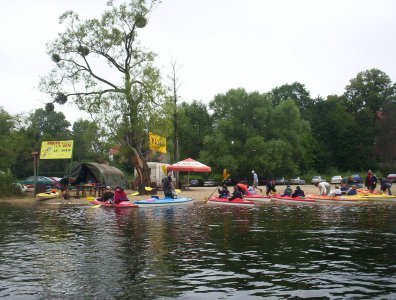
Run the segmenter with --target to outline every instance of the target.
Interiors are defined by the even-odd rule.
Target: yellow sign
[[[150,149],[153,150],[163,153],[167,153],[166,144],[166,138],[149,132],[149,135]]]
[[[70,159],[72,158],[73,146],[73,140],[68,140],[70,141],[43,141],[41,146],[40,159]]]

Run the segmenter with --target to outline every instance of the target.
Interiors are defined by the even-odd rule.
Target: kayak
[[[141,200],[135,201],[134,203],[139,206],[146,206],[144,207],[153,206],[164,206],[182,204],[192,202],[193,198],[180,197],[176,198],[165,197],[163,198],[152,197],[152,198]]]
[[[271,200],[271,196],[267,196],[262,194],[247,194],[246,196],[245,194],[243,199],[248,200],[257,201],[266,202],[270,202]]]
[[[271,196],[271,200],[279,201],[292,202],[315,202],[315,199],[310,198],[306,197],[300,197],[282,196],[278,194]]]
[[[37,194],[36,197],[38,200],[42,200],[53,199],[58,197],[62,194],[59,192],[54,192],[50,191],[52,192],[46,192]]]
[[[254,201],[250,200],[243,199],[241,198],[237,198],[230,200],[227,198],[222,198],[215,196],[213,196],[208,199],[208,203],[212,203],[228,205],[235,205],[250,206],[254,206]]]
[[[115,203],[111,203],[100,201],[96,199],[92,201],[90,201],[91,203],[96,205],[100,205],[104,207],[138,207],[136,204],[132,203],[129,201],[122,201],[116,204]]]
[[[367,200],[366,198],[360,197],[355,196],[357,195],[345,196],[338,196],[318,195],[312,195],[308,194],[310,195],[305,196],[311,199],[315,199],[318,202],[337,202],[350,203],[354,203]]]
[[[358,194],[356,195],[360,198],[364,198],[374,200],[381,200],[392,199],[396,199],[396,196],[392,195],[390,195],[382,193],[383,194]]]

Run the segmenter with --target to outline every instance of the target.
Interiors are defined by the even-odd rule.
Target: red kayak
[[[257,201],[266,202],[270,202],[271,200],[271,196],[267,196],[262,194],[246,194],[243,199],[248,200]]]
[[[278,201],[293,202],[315,202],[315,199],[308,198],[304,197],[298,197],[282,196],[278,194],[271,196],[271,199],[274,200]]]
[[[101,201],[94,199],[96,200],[91,201],[92,204],[99,205],[106,207],[137,207],[139,206],[129,201],[120,201],[120,202],[116,204],[114,203],[110,203]]]
[[[250,200],[246,200],[241,198],[237,198],[230,200],[227,198],[222,198],[215,196],[213,196],[208,199],[208,203],[215,203],[227,205],[237,205],[250,206],[254,206],[254,201]]]

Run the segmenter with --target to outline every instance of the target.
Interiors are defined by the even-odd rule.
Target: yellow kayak
[[[44,200],[56,198],[60,196],[61,194],[60,192],[56,191],[57,192],[52,191],[50,192],[46,192],[37,194],[36,197],[39,200]]]
[[[395,199],[396,197],[396,196],[386,194],[382,193],[383,194],[378,193],[380,194],[358,194],[357,196],[361,198],[374,199],[382,200],[389,199]]]

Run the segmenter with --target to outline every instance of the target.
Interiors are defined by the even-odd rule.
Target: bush
[[[8,173],[0,173],[0,197],[21,196],[23,193],[21,185],[20,185],[16,183],[16,179],[12,174]]]

